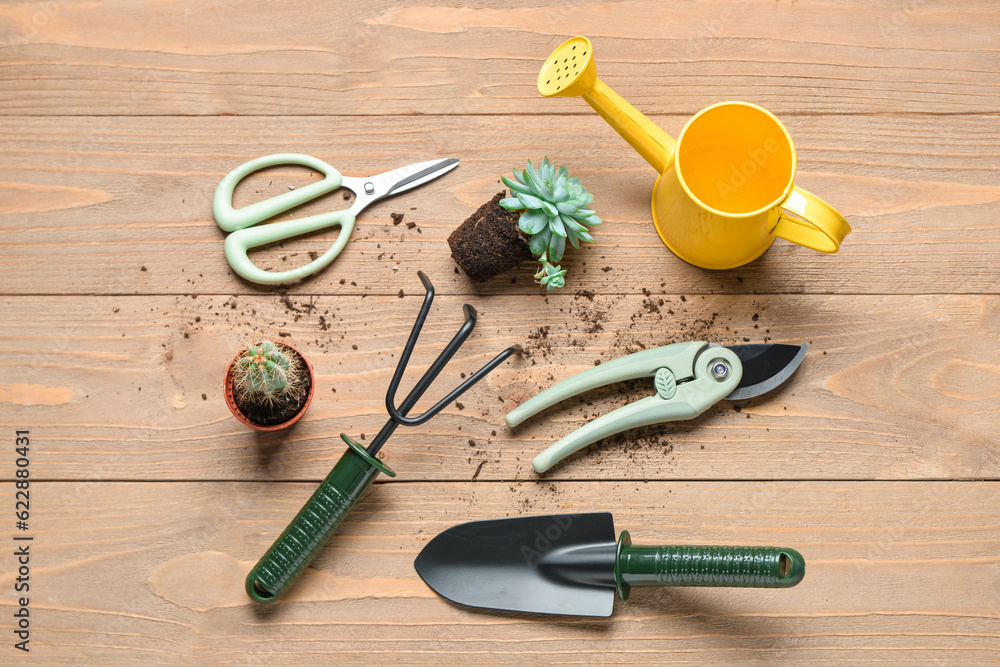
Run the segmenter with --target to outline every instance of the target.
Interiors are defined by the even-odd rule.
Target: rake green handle
[[[619,540],[615,568],[615,577],[619,598],[627,600],[632,587],[641,586],[749,587],[756,588],[786,588],[794,586],[804,578],[805,564],[803,557],[796,550],[773,547],[681,546],[633,546],[628,531],[623,531]]]
[[[358,444],[341,434],[348,447],[341,458],[300,511],[247,576],[245,584],[248,596],[254,601],[265,604],[272,603],[285,593],[320,551],[380,472],[395,478],[395,473],[381,462],[371,456]]]

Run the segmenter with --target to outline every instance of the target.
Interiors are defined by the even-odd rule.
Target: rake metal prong
[[[503,351],[446,396],[420,415],[413,417],[406,417],[409,410],[414,406],[471,334],[475,326],[478,314],[475,308],[469,304],[462,305],[466,321],[397,408],[395,404],[395,396],[434,297],[434,287],[422,271],[417,272],[427,292],[419,314],[402,353],[387,391],[385,404],[390,417],[365,451],[372,455],[376,454],[400,424],[412,426],[425,423],[475,384],[516,351],[514,346]]]

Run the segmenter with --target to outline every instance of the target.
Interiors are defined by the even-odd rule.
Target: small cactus
[[[233,389],[240,401],[259,406],[273,406],[279,403],[290,403],[300,398],[304,390],[302,379],[302,365],[296,354],[292,353],[284,346],[268,341],[263,341],[249,346],[240,356],[233,369]]]

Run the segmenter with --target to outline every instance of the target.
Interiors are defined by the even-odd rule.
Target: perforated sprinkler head
[[[546,60],[538,76],[537,87],[540,93],[545,97],[560,96],[572,97],[585,95],[593,86],[597,78],[591,43],[585,36],[578,36],[567,40],[554,50]]]

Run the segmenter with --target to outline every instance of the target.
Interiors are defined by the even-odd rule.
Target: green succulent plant
[[[547,254],[549,261],[558,262],[563,258],[567,239],[574,248],[579,248],[580,242],[594,242],[587,226],[599,225],[602,221],[589,206],[594,198],[580,183],[578,178],[569,176],[566,167],[555,168],[545,157],[537,172],[529,159],[526,169],[521,172],[513,170],[515,180],[501,177],[514,196],[500,200],[501,207],[510,210],[524,210],[519,219],[519,228],[530,237],[531,252],[537,256]]]
[[[263,406],[296,399],[302,392],[302,368],[297,356],[289,353],[285,347],[267,340],[250,346],[241,355],[233,370],[233,389],[239,397],[255,405]]]
[[[559,265],[554,266],[548,261],[545,252],[539,259],[542,265],[541,269],[534,276],[542,286],[545,286],[550,292],[557,288],[561,288],[565,286],[565,281],[564,277],[567,271],[562,269]]]

